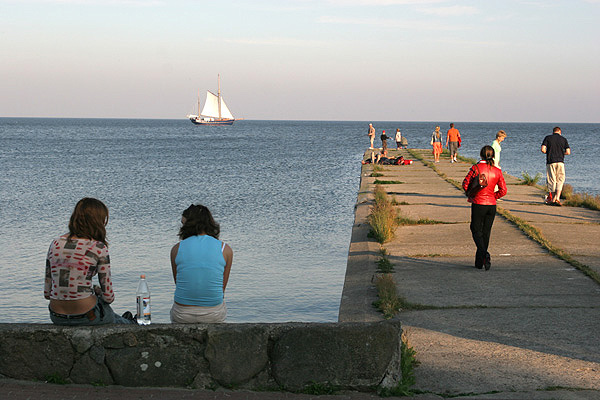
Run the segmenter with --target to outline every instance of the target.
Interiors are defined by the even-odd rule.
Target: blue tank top
[[[222,242],[208,235],[198,235],[189,237],[180,241],[178,251],[175,259],[176,269],[176,288],[174,298],[175,302],[185,305],[206,306],[216,306],[223,303],[223,275],[226,262],[222,253]]]

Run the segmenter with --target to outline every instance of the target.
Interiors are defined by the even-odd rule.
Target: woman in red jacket
[[[496,210],[496,200],[504,196],[507,192],[506,184],[500,169],[494,166],[494,150],[491,146],[487,145],[480,150],[481,161],[477,164],[472,166],[467,175],[463,180],[462,187],[466,191],[472,179],[477,179],[479,173],[484,174],[487,178],[487,186],[483,188],[472,197],[468,197],[468,202],[472,203],[471,210],[471,222],[470,227],[473,239],[477,248],[475,259],[475,267],[481,269],[484,265],[486,270],[489,270],[491,266],[491,258],[488,249],[491,230],[495,216]],[[496,186],[499,188],[495,191]]]

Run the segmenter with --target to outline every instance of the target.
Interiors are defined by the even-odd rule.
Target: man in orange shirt
[[[446,147],[448,147],[450,153],[451,163],[457,162],[457,152],[460,145],[460,135],[459,131],[455,128],[453,123],[451,123],[450,128],[447,132],[447,136]]]

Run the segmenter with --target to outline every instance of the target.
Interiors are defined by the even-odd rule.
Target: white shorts
[[[564,163],[560,162],[556,162],[558,163],[546,164],[547,176],[547,186],[549,192],[556,192],[560,189],[562,192],[563,185],[565,181],[565,170]]]
[[[198,306],[184,306],[174,303],[170,311],[170,318],[172,323],[215,323],[224,322],[226,318],[227,310],[224,300],[223,303],[217,306],[208,307]]]

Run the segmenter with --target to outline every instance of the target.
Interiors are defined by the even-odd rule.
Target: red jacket
[[[506,195],[507,191],[506,184],[501,170],[496,167],[489,167],[485,161],[481,161],[477,164],[472,166],[467,175],[464,179],[462,184],[463,190],[467,191],[470,181],[478,175],[477,168],[479,168],[479,172],[485,174],[487,178],[488,185],[477,193],[474,198],[468,198],[468,202],[470,202],[481,205],[496,205],[496,200]],[[498,191],[494,191],[496,186],[498,186]]]

